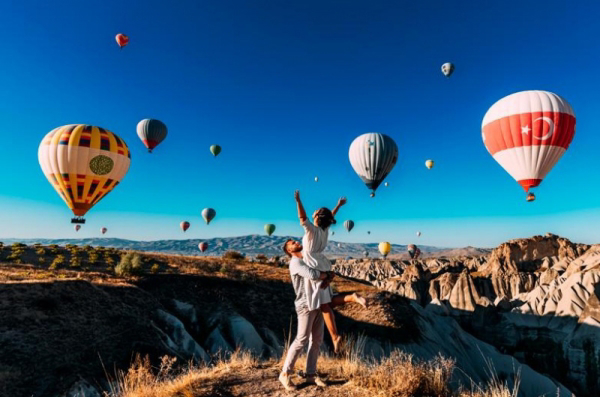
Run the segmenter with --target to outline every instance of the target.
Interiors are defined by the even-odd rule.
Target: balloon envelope
[[[120,33],[115,36],[115,39],[118,44],[120,48],[122,48],[128,44],[129,40],[128,36],[127,36],[124,34]]]
[[[206,208],[202,210],[202,216],[207,224],[208,224],[213,220],[216,215],[216,211],[214,209],[210,208]]]
[[[265,232],[270,236],[273,234],[276,228],[277,227],[273,224],[266,224],[264,227]]]
[[[379,242],[378,248],[380,252],[384,257],[388,255],[390,253],[391,249],[391,244],[388,242],[381,242],[380,244]]]
[[[201,252],[205,252],[208,248],[208,244],[206,242],[203,242],[199,243],[198,247]]]
[[[215,157],[219,155],[222,149],[221,148],[219,145],[211,145],[210,148],[211,153],[215,156]]]
[[[165,139],[167,135],[167,129],[166,125],[162,122],[158,120],[154,119],[144,119],[138,123],[136,128],[138,137],[139,137],[147,148],[150,153],[153,149]]]
[[[107,228],[106,227],[102,227],[104,228],[101,228],[101,233],[104,234],[107,232]]]
[[[434,161],[429,159],[430,160],[426,160],[425,164],[428,169],[432,169],[434,165]]]
[[[185,232],[189,229],[190,225],[191,224],[187,221],[182,221],[180,224],[180,228]]]
[[[450,77],[453,72],[455,67],[454,66],[452,63],[448,62],[445,62],[441,67],[442,72],[446,77]]]
[[[47,179],[76,216],[83,216],[115,187],[121,182],[128,170],[131,162],[129,149],[124,141],[115,134],[100,127],[80,124],[73,124],[56,128],[48,133],[41,142],[38,151],[38,157],[41,168]]]
[[[80,224],[76,224],[75,226],[74,224],[74,228],[76,232],[80,230],[81,229],[81,225]]]
[[[521,185],[526,192],[531,188],[538,186],[568,148],[574,136],[576,119],[573,109],[566,100],[553,93],[545,91],[524,91],[509,95],[492,105],[483,118],[482,127],[482,139],[487,150],[500,165]]]
[[[349,153],[349,160],[354,170],[365,184],[370,189],[374,192],[393,168],[397,161],[398,157],[398,149],[396,143],[387,135],[379,133],[366,133],[356,138],[350,146]]]
[[[419,231],[416,232],[417,237],[420,237],[421,236],[421,232]]]
[[[349,232],[353,229],[354,225],[354,222],[351,220],[347,220],[344,222],[344,226],[347,230]]]

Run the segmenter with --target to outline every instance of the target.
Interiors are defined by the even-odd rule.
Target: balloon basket
[[[85,219],[81,217],[74,217],[76,218],[72,218],[71,221],[72,224],[85,224]]]

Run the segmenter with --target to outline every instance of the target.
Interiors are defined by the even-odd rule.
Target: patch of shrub
[[[17,242],[16,242],[11,245],[11,246],[13,249],[18,248],[25,248],[26,246],[25,244]]]
[[[94,251],[93,252],[89,252],[88,257],[88,262],[93,265],[97,263],[99,258],[98,254]]]
[[[64,255],[57,255],[54,259],[49,268],[53,270],[58,268],[64,264],[65,260],[65,259]]]
[[[235,268],[233,265],[227,263],[223,263],[220,268],[219,271],[221,273],[227,275],[231,275],[233,272]]]
[[[265,263],[267,260],[268,259],[266,255],[262,254],[258,254],[255,259],[260,263]]]
[[[70,258],[69,266],[73,268],[77,268],[81,267],[81,259],[77,256],[75,255]]]
[[[46,253],[44,248],[42,247],[38,247],[35,251],[35,252],[37,255],[44,256]]]
[[[78,245],[71,244],[67,244],[66,243],[65,248],[70,250],[78,247],[76,246]]]
[[[44,264],[46,261],[45,257],[42,256],[38,258],[38,263],[40,264]]]
[[[151,270],[151,273],[155,274],[159,272],[160,270],[160,266],[156,263],[154,263],[151,267],[150,272]]]
[[[41,243],[37,242],[39,243],[35,243],[31,245],[36,248],[41,246]]]
[[[246,257],[241,253],[236,251],[230,250],[231,251],[226,251],[223,255],[223,259],[233,260],[236,261],[240,261],[244,259]]]
[[[138,275],[144,273],[141,264],[141,259],[140,255],[135,253],[130,252],[123,255],[119,263],[115,268],[115,274],[120,277],[124,277]]]

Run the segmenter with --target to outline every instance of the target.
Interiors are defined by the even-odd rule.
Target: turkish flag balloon
[[[490,107],[484,117],[482,124],[482,136],[485,147],[497,162],[528,192],[530,188],[538,186],[569,146],[574,136],[575,126],[575,115],[572,108],[566,100],[553,93],[545,91],[522,91],[503,98]]]
[[[128,36],[124,35],[126,34],[118,33],[115,38],[120,48],[122,48],[128,44],[129,40]]]

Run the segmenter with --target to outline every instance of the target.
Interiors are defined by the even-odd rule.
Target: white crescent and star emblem
[[[555,127],[553,120],[549,117],[540,117],[534,120],[534,122],[541,120],[549,124],[549,129],[548,133],[540,137],[536,136],[533,136],[533,138],[544,141],[550,139],[554,133]],[[521,128],[521,133],[524,134],[528,135],[531,130],[531,128],[527,125],[522,127]]]

